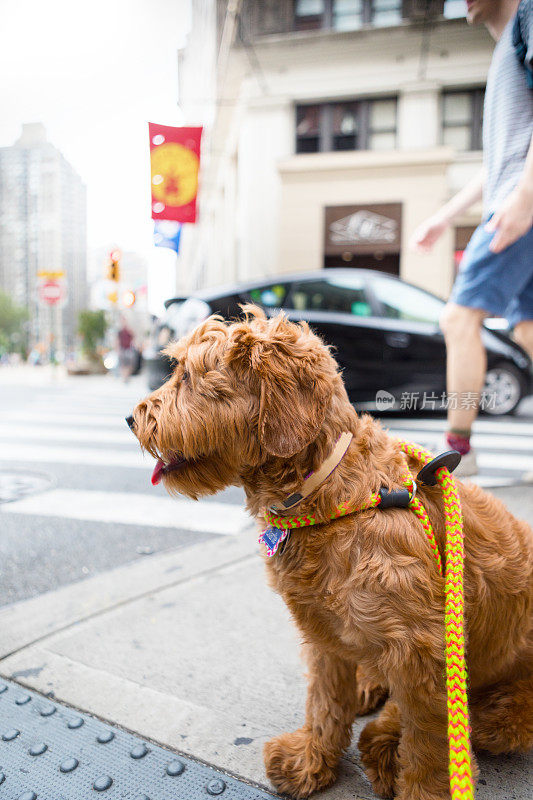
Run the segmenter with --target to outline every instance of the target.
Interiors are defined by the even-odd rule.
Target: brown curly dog
[[[332,473],[288,515],[312,513],[324,523],[293,531],[282,552],[266,560],[270,584],[282,595],[304,639],[309,681],[305,723],[299,730],[279,736],[264,746],[267,775],[278,790],[300,799],[333,783],[339,758],[349,743],[354,716],[373,705],[387,687],[390,697],[378,718],[368,723],[358,741],[366,771],[376,794],[408,800],[445,800],[449,798],[446,699],[444,675],[444,586],[420,522],[409,509],[373,509],[326,521],[340,502],[349,500],[357,507],[382,487],[400,488],[406,464],[394,440],[369,416],[358,416],[349,402],[338,368],[327,347],[304,324],[291,324],[281,315],[268,320],[260,309],[246,306],[247,319],[229,324],[214,316],[166,351],[177,363],[171,379],[134,408],[132,426],[142,446],[159,460],[152,480],[163,478],[168,491],[197,498],[236,484],[244,487],[249,512],[262,524],[262,512],[297,492],[310,472],[319,470],[344,430],[354,435],[348,450]],[[495,753],[526,750],[533,744],[532,591],[533,534],[529,526],[513,517],[500,502],[473,485],[458,484],[464,516],[465,550],[465,605],[470,708],[473,746]],[[444,559],[443,505],[440,487],[419,486],[419,494],[432,520],[441,554]],[[409,467],[415,476],[421,465],[409,460]],[[357,689],[358,675],[364,675],[364,688]]]

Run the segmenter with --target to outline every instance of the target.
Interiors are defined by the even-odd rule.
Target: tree
[[[27,309],[15,304],[9,295],[0,290],[0,352],[6,352],[23,351],[27,336],[27,331],[25,325],[29,316]]]
[[[103,342],[107,328],[107,323],[104,310],[95,311],[85,310],[78,313],[78,332],[82,339],[82,349],[85,355],[91,360],[98,360],[97,346]]]

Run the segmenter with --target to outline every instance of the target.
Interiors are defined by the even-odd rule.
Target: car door
[[[333,346],[333,354],[341,368],[347,392],[352,402],[366,402],[375,400],[376,393],[383,387],[384,374],[383,369],[384,347],[383,333],[371,301],[367,293],[364,275],[354,270],[333,270],[328,274],[318,277],[296,280],[285,300],[284,309],[292,321],[306,320],[314,331],[328,344]]]
[[[419,393],[418,408],[424,401],[424,391],[428,397],[433,394],[440,394],[445,390],[446,356],[445,342],[438,321],[445,304],[442,300],[427,292],[395,278],[377,273],[368,278],[368,291],[381,316],[381,324],[384,334],[384,365],[387,373],[386,388],[397,397],[405,393]]]

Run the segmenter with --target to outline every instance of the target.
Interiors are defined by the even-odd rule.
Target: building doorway
[[[351,268],[372,269],[394,275],[399,276],[400,272],[400,254],[383,254],[379,252],[367,255],[357,255],[348,252],[342,256],[325,256],[324,266],[327,268]]]
[[[325,207],[324,265],[326,268],[341,267],[351,267],[373,269],[395,275],[400,275],[401,227],[402,207],[401,203]]]

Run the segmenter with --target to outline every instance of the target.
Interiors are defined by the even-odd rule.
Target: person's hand
[[[417,252],[426,253],[430,251],[436,242],[445,231],[450,223],[438,213],[430,217],[416,228],[409,241],[409,247]]]
[[[533,191],[529,191],[521,187],[517,187],[506,199],[499,210],[491,218],[485,226],[485,230],[490,233],[495,232],[489,247],[490,251],[494,253],[501,252],[527,233],[533,225]]]

